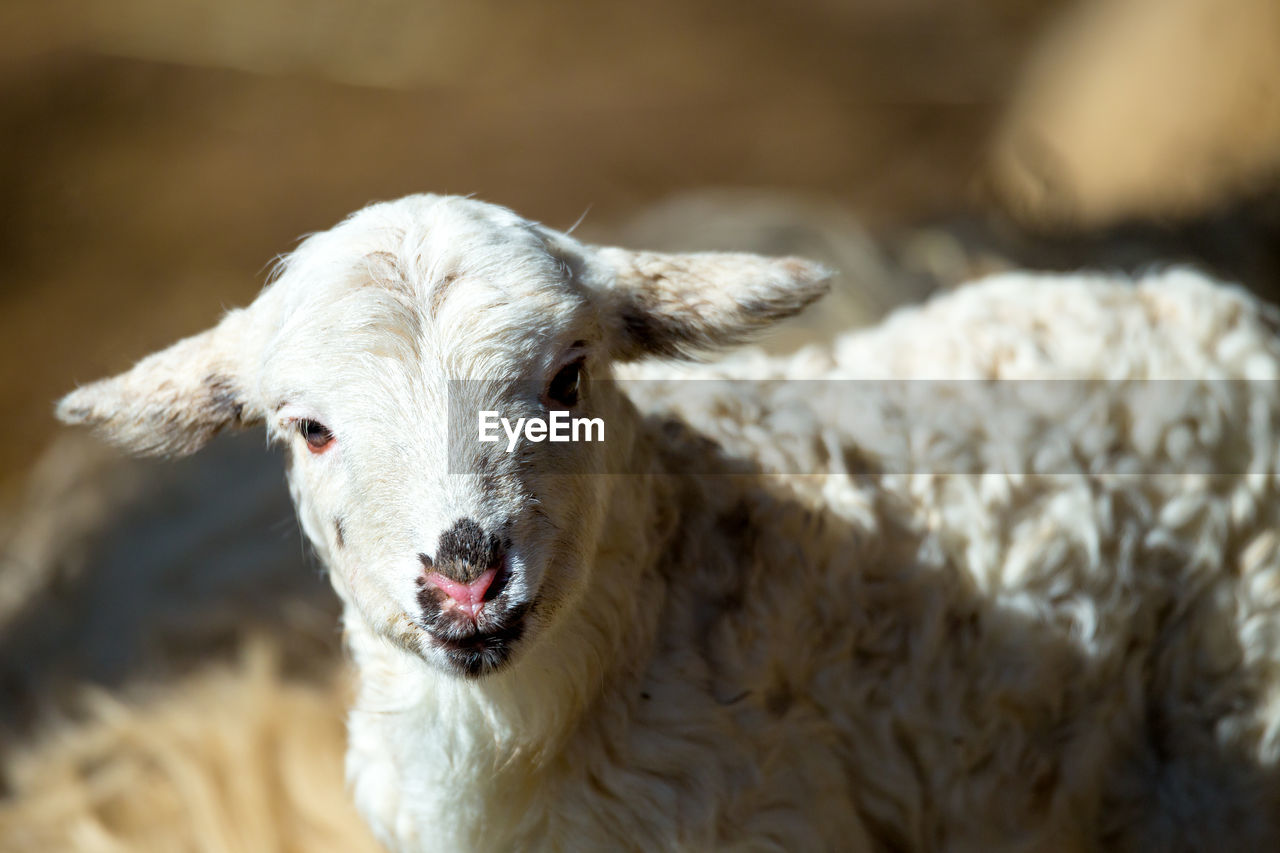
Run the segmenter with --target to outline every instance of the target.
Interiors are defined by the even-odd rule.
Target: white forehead
[[[443,379],[519,375],[553,360],[584,314],[585,299],[575,287],[564,264],[549,252],[545,230],[504,208],[464,198],[422,195],[366,207],[330,230],[311,236],[283,262],[280,274],[263,298],[275,301],[275,324],[264,359],[275,394],[288,394],[291,386],[346,376],[351,382],[413,380],[412,370],[431,371]]]

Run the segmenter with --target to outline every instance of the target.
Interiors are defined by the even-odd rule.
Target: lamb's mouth
[[[526,604],[506,609],[501,615],[483,619],[469,630],[455,623],[444,626],[422,626],[429,645],[443,654],[449,665],[460,674],[473,678],[483,676],[499,670],[509,662],[525,631],[526,619],[530,606]]]
[[[527,618],[535,602],[515,593],[512,584],[518,571],[509,560],[503,559],[490,569],[491,579],[482,590],[480,599],[463,597],[471,591],[425,572],[417,578],[419,614],[417,624],[421,631],[421,651],[427,657],[439,661],[442,656],[446,666],[458,674],[476,678],[495,672],[508,664],[526,631]]]

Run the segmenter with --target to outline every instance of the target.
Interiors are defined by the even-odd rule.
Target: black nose
[[[502,561],[506,551],[506,542],[492,533],[487,533],[474,519],[464,518],[457,521],[441,534],[434,561],[424,553],[419,555],[425,567],[438,572],[448,578],[461,583],[469,583],[491,568],[497,567]]]

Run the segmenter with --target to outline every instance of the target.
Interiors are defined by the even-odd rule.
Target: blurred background
[[[114,372],[254,297],[274,256],[368,202],[423,191],[473,194],[591,240],[665,249],[746,249],[814,255],[842,271],[833,300],[769,341],[776,350],[819,339],[986,272],[1012,267],[1132,269],[1191,262],[1276,299],[1280,278],[1280,4],[1272,0],[652,0],[642,3],[240,0],[10,0],[0,7],[0,436],[0,847],[7,849],[356,849],[369,843],[341,793],[342,670],[333,597],[298,539],[280,468],[255,437],[221,439],[205,454],[173,464],[130,461],[52,422],[52,401],[76,384]]]

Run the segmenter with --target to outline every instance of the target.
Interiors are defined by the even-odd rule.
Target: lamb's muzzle
[[[434,644],[445,653],[458,670],[469,675],[481,675],[506,663],[511,649],[524,631],[523,618],[528,608],[503,596],[512,578],[512,564],[507,558],[510,541],[484,531],[474,520],[464,517],[443,533],[434,559],[425,553],[418,554],[423,569],[417,580],[421,625]]]

